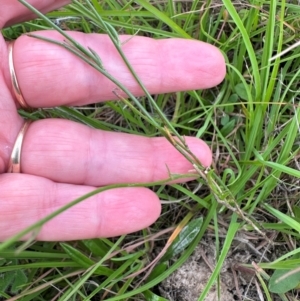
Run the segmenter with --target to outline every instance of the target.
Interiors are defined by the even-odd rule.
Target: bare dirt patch
[[[243,300],[260,301],[260,293],[259,284],[253,268],[249,267],[245,267],[245,263],[251,265],[251,261],[258,262],[263,259],[263,261],[269,261],[273,255],[268,245],[262,248],[255,246],[248,240],[244,238],[238,237],[233,244],[231,249],[222,267],[220,275],[220,292],[218,292],[216,284],[212,288],[205,299],[207,301],[214,301],[219,300],[224,301]],[[196,301],[204,290],[207,283],[213,272],[217,261],[216,254],[215,243],[212,237],[209,237],[197,247],[191,257],[177,270],[167,279],[161,283],[159,288],[161,295],[171,301]],[[279,300],[275,296],[273,301]]]

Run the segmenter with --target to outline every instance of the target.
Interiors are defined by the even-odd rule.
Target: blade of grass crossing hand
[[[149,104],[154,107],[164,123],[166,125],[171,129],[173,134],[174,134],[181,140],[180,136],[161,110],[160,109],[153,98],[139,78],[135,71],[130,64],[121,47],[117,32],[115,30],[109,23],[104,22],[94,9],[92,5],[88,4],[91,10],[94,11],[97,16],[100,23],[106,30],[111,39],[120,55],[137,82],[143,90],[149,101]],[[132,98],[138,106],[139,104],[140,106],[140,102],[134,98]],[[143,111],[145,111],[143,107],[142,106]],[[146,112],[147,114],[148,116],[148,112]]]

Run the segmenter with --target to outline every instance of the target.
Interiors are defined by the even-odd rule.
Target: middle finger
[[[164,138],[150,138],[129,134],[96,130],[71,121],[58,119],[46,119],[32,123],[27,132],[23,143],[21,160],[23,173],[45,177],[56,182],[99,186],[117,183],[141,183],[162,180],[169,177],[169,173],[174,174],[186,173],[194,167]],[[192,137],[186,137],[186,142],[191,150],[199,159],[204,166],[210,166],[212,157],[210,149],[202,140]]]

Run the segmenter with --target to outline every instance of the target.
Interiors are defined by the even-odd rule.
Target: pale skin
[[[171,173],[187,173],[193,166],[164,138],[150,138],[120,133],[96,130],[68,120],[47,119],[34,122],[30,126],[24,139],[21,159],[22,167],[22,174],[10,174],[6,173],[12,148],[24,121],[17,113],[18,104],[12,91],[8,62],[7,42],[0,36],[0,203],[1,207],[0,228],[0,241],[4,240],[78,197],[103,185],[119,183],[139,183],[162,180],[168,177],[168,168]],[[117,99],[114,93],[116,86],[96,71],[63,48],[26,36],[21,36],[16,41],[14,47],[14,64],[20,87],[27,103],[32,108],[49,107],[63,105],[84,105],[95,102]],[[136,36],[130,39],[123,35],[123,50],[131,64],[151,94],[210,88],[220,83],[225,75],[225,62],[219,50],[211,45],[196,41],[178,39],[156,40]],[[113,189],[97,195],[73,207],[44,225],[36,239],[54,241],[109,237],[133,232],[151,225],[160,216],[161,206],[158,197],[147,188],[131,188]],[[72,36],[85,46],[89,46],[98,53],[104,63],[105,68],[137,96],[142,95],[141,89],[132,77],[106,35],[89,35],[73,32]],[[17,0],[0,0],[1,13],[0,18],[0,28],[34,17]],[[186,142],[205,167],[212,163],[212,153],[204,141],[193,137],[186,137]],[[41,11],[46,12],[67,4],[69,1],[47,0],[30,0],[29,2]],[[45,31],[38,34],[48,37],[63,40],[55,31]]]

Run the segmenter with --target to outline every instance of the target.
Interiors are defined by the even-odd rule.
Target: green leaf
[[[295,220],[297,220],[300,224],[300,207],[295,205],[296,206],[292,206],[293,211],[295,218],[294,216]]]
[[[78,250],[67,244],[63,243],[60,243],[61,246],[64,250],[70,257],[71,259],[82,267],[87,269],[95,265],[96,263],[92,260],[83,254]],[[111,269],[102,266],[97,269],[96,273],[100,275],[109,275],[112,273]]]
[[[262,161],[260,160],[263,164],[274,169],[275,170],[286,173],[287,174],[296,178],[300,178],[300,171],[298,170],[284,165],[276,162],[266,161]]]
[[[168,301],[168,299],[166,299],[155,294],[149,290],[146,290],[143,294],[146,300],[149,301]]]
[[[8,288],[12,283],[14,279],[14,272],[5,272],[7,273],[0,274],[0,291],[6,291]]]
[[[166,261],[170,259],[180,253],[188,247],[192,242],[198,234],[201,228],[203,222],[203,218],[201,217],[191,221],[188,225],[184,227],[180,233],[176,238],[167,251],[163,257],[162,256],[161,262]]]
[[[154,279],[160,275],[164,272],[165,272],[168,267],[169,266],[165,263],[161,263],[155,266],[155,267],[147,279],[148,282]]]
[[[27,277],[23,270],[18,270],[14,272],[14,280],[11,286],[11,290],[14,294],[18,293],[21,288],[27,283]]]
[[[249,87],[247,87],[243,84],[245,83],[240,83],[236,85],[234,89],[235,89],[236,94],[242,99],[246,101],[250,101],[249,100],[247,89],[249,89]],[[252,94],[253,97],[253,93],[251,93],[252,91],[249,92]]]
[[[230,168],[226,168],[223,172],[222,181],[225,183],[227,183],[227,185],[232,183],[236,180],[235,176],[235,172],[231,169]]]
[[[9,271],[2,273],[0,273],[0,291],[6,291],[10,286],[10,290],[13,294],[17,294],[21,287],[27,283],[27,277],[23,270],[19,269],[20,270],[14,269],[16,270]],[[18,265],[18,261],[14,259],[10,262],[14,265]]]
[[[82,241],[85,246],[95,255],[100,256],[101,258],[105,256],[109,250],[109,248],[104,242],[99,239],[92,239],[90,240],[86,240]]]
[[[142,6],[147,10],[153,14],[156,18],[160,20],[166,24],[175,32],[176,32],[185,38],[191,38],[186,32],[164,13],[162,12],[147,1],[143,0],[137,0],[136,2]]]
[[[60,243],[61,246],[64,250],[70,257],[72,260],[81,266],[85,268],[89,268],[91,266],[95,264],[95,262],[90,259],[79,251],[71,246],[67,244],[63,243]]]
[[[230,0],[223,0],[223,3],[231,16],[241,35],[243,39],[243,42],[246,48],[249,55],[250,62],[251,62],[253,78],[255,87],[256,97],[254,98],[258,98],[261,94],[261,88],[260,83],[261,83],[258,63],[254,48],[253,49],[253,44],[250,39],[249,34],[237,12],[232,1]]]
[[[227,235],[222,248],[217,264],[215,265],[213,273],[210,276],[199,298],[198,297],[198,301],[202,301],[207,300],[206,297],[212,286],[217,280],[220,274],[221,270],[222,267],[229,251],[233,240],[237,232],[240,228],[240,224],[236,222],[237,216],[234,214],[232,217],[230,225],[227,231]]]
[[[298,232],[300,232],[300,223],[298,222],[293,218],[277,210],[268,204],[264,204],[264,206],[267,210],[281,221],[289,226],[293,229],[297,231]]]
[[[228,119],[228,121],[222,128],[220,131],[221,132],[223,136],[227,136],[228,134],[232,133],[232,132],[234,129],[236,121],[233,119],[229,121]]]
[[[221,125],[223,125],[223,126],[227,124],[230,120],[230,116],[226,114],[221,118]]]
[[[282,294],[296,288],[300,283],[300,268],[295,268],[297,269],[287,270],[276,270],[271,277],[269,283],[269,290],[273,293]]]

